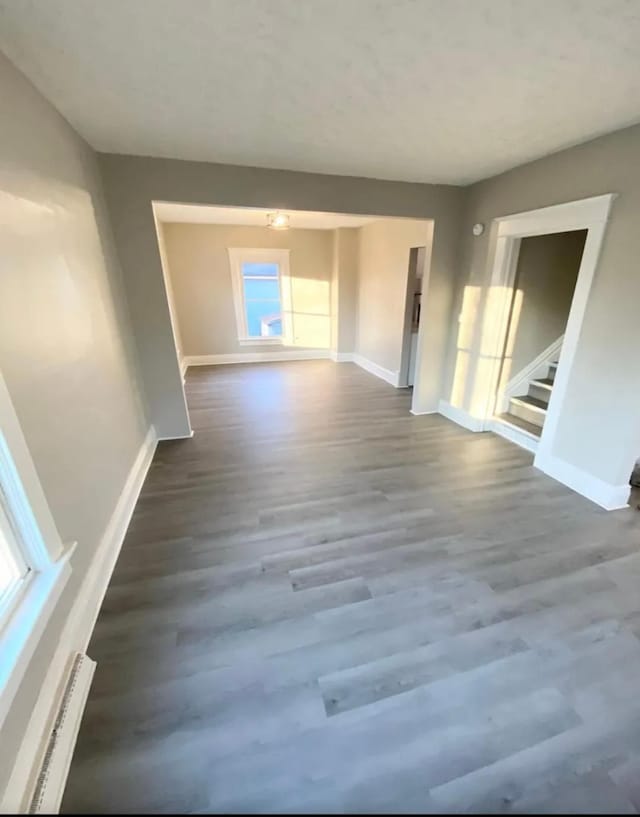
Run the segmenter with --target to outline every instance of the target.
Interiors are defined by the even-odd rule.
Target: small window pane
[[[282,337],[281,307],[279,301],[247,301],[246,306],[247,324],[249,337]]]
[[[279,267],[277,263],[268,263],[244,262],[242,265],[242,272],[243,276],[253,276],[278,278]]]
[[[5,592],[11,587],[20,574],[15,563],[12,559],[10,554],[5,549],[0,552],[0,601]],[[3,542],[0,547],[5,544]]]
[[[17,544],[11,524],[2,502],[0,502],[0,608],[4,597],[27,572],[26,567],[17,552]]]
[[[280,297],[279,284],[278,279],[250,279],[244,278],[244,292],[246,300],[270,300],[279,301]]]

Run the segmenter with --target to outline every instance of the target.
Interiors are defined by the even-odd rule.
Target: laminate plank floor
[[[491,433],[472,434],[438,415],[411,416],[409,391],[395,389],[350,364],[304,362],[190,369],[185,385],[195,434],[192,440],[160,443],[139,500],[89,648],[97,666],[63,802],[65,812],[587,812],[635,813],[640,806],[640,514],[633,509],[608,514],[533,468],[530,454]]]

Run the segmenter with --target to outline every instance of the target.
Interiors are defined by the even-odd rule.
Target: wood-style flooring
[[[159,444],[88,650],[98,664],[62,806],[66,812],[635,812],[640,806],[640,513],[632,509],[608,514],[533,468],[531,455],[491,433],[472,434],[438,415],[411,416],[409,392],[393,388],[351,364],[310,362],[190,369],[187,391],[195,437]]]

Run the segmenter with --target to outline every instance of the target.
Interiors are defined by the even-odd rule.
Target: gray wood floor
[[[190,369],[186,387],[195,434],[192,440],[160,444],[133,519],[88,652],[98,663],[62,808],[70,811],[364,812],[635,812],[640,806],[640,514],[633,509],[608,514],[532,468],[532,456],[495,435],[469,433],[438,415],[410,416],[408,392],[396,390],[350,364],[315,362]]]

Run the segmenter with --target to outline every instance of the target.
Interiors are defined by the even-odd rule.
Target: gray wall
[[[508,353],[512,377],[522,370],[564,333],[573,296],[587,231],[573,231],[565,233],[527,237],[522,240],[516,272],[514,309],[509,330]]]
[[[358,316],[358,328],[356,350],[360,355],[390,371],[397,374],[400,368],[404,330],[406,299],[410,252],[411,248],[430,245],[432,231],[429,223],[422,220],[400,219],[384,219],[364,225],[359,231]]]
[[[607,193],[619,194],[613,206],[581,333],[578,350],[568,385],[565,407],[559,422],[553,455],[614,486],[625,485],[640,447],[640,426],[635,408],[640,392],[640,368],[637,363],[637,314],[640,301],[640,228],[640,126],[635,126],[539,160],[471,187],[461,236],[462,248],[461,272],[456,303],[451,319],[452,326],[456,326],[465,290],[487,287],[489,268],[489,249],[494,235],[490,228],[479,238],[472,236],[472,225],[478,221],[489,225],[495,217]],[[456,330],[452,334],[445,390],[445,397],[454,389]]]
[[[228,247],[290,249],[291,296],[293,311],[293,344],[300,348],[328,349],[330,344],[330,294],[333,241],[333,230],[295,229],[279,232],[263,227],[205,224],[165,223],[162,228],[175,309],[181,338],[182,352],[185,356],[264,351],[264,346],[239,345],[234,306]]]
[[[465,192],[453,186],[415,184],[220,165],[205,163],[102,154],[99,158],[116,241],[124,271],[128,297],[141,360],[141,370],[152,419],[161,436],[180,436],[190,432],[177,356],[170,327],[169,314],[152,211],[152,200],[184,203],[263,207],[288,210],[294,209],[435,219],[435,229],[429,294],[425,298],[423,345],[423,359],[426,369],[419,397],[425,408],[435,408],[441,391],[443,351],[447,342],[459,242],[459,222]]]
[[[491,229],[478,239],[470,233],[474,221],[490,224],[493,217],[603,193],[618,192],[587,311],[558,434],[556,456],[615,485],[625,483],[640,449],[640,427],[635,409],[640,388],[640,371],[637,365],[637,308],[640,301],[640,229],[640,127],[628,129],[535,162],[464,190],[446,186],[397,183],[146,158],[102,155],[99,162],[124,275],[121,280],[92,151],[6,60],[0,57],[0,93],[4,111],[0,140],[0,187],[2,194],[0,301],[0,362],[58,527],[65,539],[79,541],[72,579],[35,657],[27,679],[1,733],[0,787],[10,773],[6,759],[13,757],[66,613],[99,541],[148,425],[138,393],[136,362],[122,290],[126,290],[149,411],[162,436],[179,436],[189,430],[151,206],[152,200],[329,211],[434,219],[433,257],[422,316],[423,347],[419,358],[423,387],[413,404],[419,411],[434,408],[441,393],[443,352],[449,338],[456,339],[458,307],[452,309],[454,282],[458,288],[457,305],[466,289],[486,287]],[[450,389],[453,369],[449,365],[445,385]]]
[[[166,250],[165,231],[162,223],[156,219],[156,229],[158,242],[158,246],[167,298],[167,301],[178,360],[182,363],[184,355],[183,350],[183,346],[178,319],[175,297],[169,267],[169,263]]]
[[[0,146],[0,365],[59,532],[65,542],[77,541],[72,576],[36,652],[27,675],[0,734],[0,790],[4,787],[40,686],[70,606],[89,565],[149,426],[135,385],[137,378],[133,340],[123,296],[121,275],[112,240],[94,154],[34,88],[5,58],[0,55],[0,98],[3,102]]]
[[[355,228],[340,228],[335,231],[335,242],[334,247],[338,281],[337,306],[337,351],[343,353],[353,353],[356,346],[358,319],[359,230]]]

